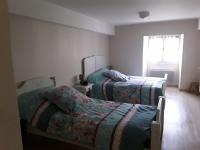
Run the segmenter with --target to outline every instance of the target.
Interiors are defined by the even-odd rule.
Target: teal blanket
[[[154,119],[156,114],[156,109],[154,106],[140,105],[135,105],[126,103],[122,103],[102,100],[85,97],[73,91],[73,94],[69,94],[69,91],[67,87],[63,86],[58,88],[54,91],[47,92],[41,91],[32,92],[23,94],[19,98],[20,113],[21,117],[29,122],[32,126],[50,134],[67,140],[73,142],[95,148],[97,150],[108,150],[112,149],[129,150],[143,150],[145,145],[149,145],[151,130],[151,123]],[[63,104],[64,106],[69,100],[74,102],[73,108],[70,112],[66,112],[65,107],[59,107]],[[48,99],[48,96],[43,95],[51,93],[51,100]],[[73,97],[73,99],[69,99],[69,95]],[[68,104],[72,104],[71,102]]]
[[[99,99],[109,100],[113,101],[130,103],[137,104],[153,105],[157,105],[159,100],[159,96],[163,96],[164,87],[165,81],[163,78],[145,77],[133,76],[128,76],[128,81],[126,82],[117,82],[108,78],[103,75],[104,69],[103,69],[91,74],[88,78],[88,82],[94,84],[93,87],[91,94],[91,97]]]

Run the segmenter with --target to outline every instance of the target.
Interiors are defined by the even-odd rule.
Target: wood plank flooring
[[[162,150],[200,150],[200,96],[193,95],[189,93],[180,91],[176,88],[167,88],[166,95],[166,101],[165,118],[165,122],[163,138]]]

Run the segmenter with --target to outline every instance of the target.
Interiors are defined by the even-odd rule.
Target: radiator
[[[150,76],[153,77],[164,77],[165,73],[169,74],[168,75],[167,81],[170,83],[173,83],[175,80],[175,71],[165,70],[151,70],[150,72]]]

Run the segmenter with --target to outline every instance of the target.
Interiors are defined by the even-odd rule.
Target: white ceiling
[[[139,23],[146,22],[163,21],[168,20],[175,20],[195,18],[199,18],[200,16],[200,0],[44,0],[64,7],[97,19],[113,25],[119,25]],[[144,19],[140,19],[138,16],[138,11],[143,11],[141,10],[146,10],[150,11],[150,16]]]

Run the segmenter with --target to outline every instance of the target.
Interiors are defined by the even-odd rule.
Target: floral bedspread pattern
[[[28,115],[24,115],[24,113],[27,113],[27,109],[20,109],[20,114],[33,126],[55,136],[60,137],[69,141],[95,148],[97,150],[111,150],[109,149],[118,150],[116,149],[127,150],[131,149],[138,150],[142,150],[145,144],[149,144],[150,136],[151,121],[155,118],[156,112],[156,108],[152,106],[142,105],[136,105],[125,103],[121,103],[90,98],[82,96],[81,94],[73,90],[71,92],[67,86],[57,88],[54,92],[53,91],[54,96],[50,95],[56,100],[47,100],[48,96],[45,96],[45,94],[52,94],[52,91],[48,92],[43,92],[43,94],[38,92],[28,93],[29,98],[31,95],[32,106],[25,102],[25,98],[27,102],[27,94],[23,95],[19,99],[20,108],[27,107],[34,107],[34,109],[28,109],[33,112]],[[59,105],[64,104],[68,101],[73,101],[73,108],[70,112],[65,110],[65,107],[59,107]]]
[[[88,82],[94,84],[93,87],[91,95],[94,98],[108,100],[114,101],[131,103],[135,104],[156,105],[158,104],[159,96],[163,96],[163,90],[165,82],[165,80],[161,78],[146,77],[128,76],[128,81],[126,82],[117,82],[106,77],[102,75],[102,72],[96,72],[98,73],[91,74],[88,78]]]
[[[163,96],[162,89],[163,84],[164,80],[163,79],[148,77],[136,77],[130,76],[128,82],[116,82],[113,87],[113,98],[115,101],[131,103],[136,104],[142,104],[153,105],[157,105],[159,100],[159,96]]]

